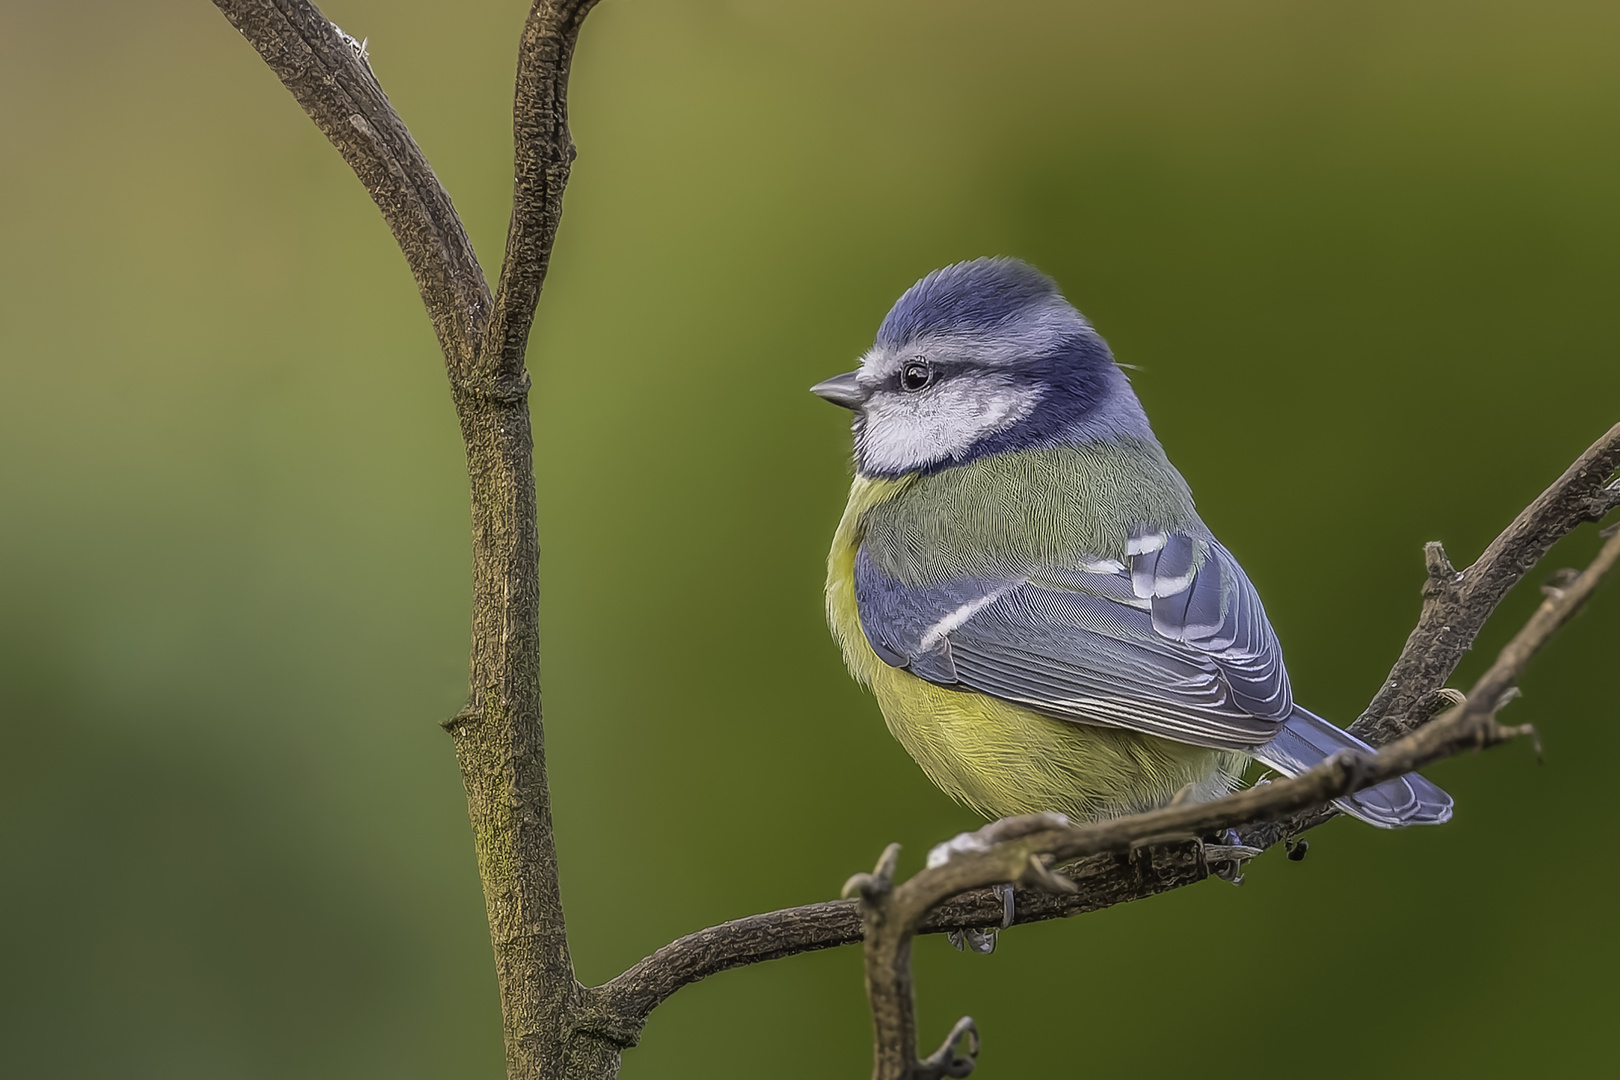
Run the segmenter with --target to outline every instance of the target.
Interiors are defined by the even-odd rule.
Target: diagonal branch
[[[1423,694],[1443,685],[1472,645],[1481,628],[1510,589],[1544,557],[1554,544],[1583,521],[1597,521],[1620,503],[1620,481],[1609,481],[1620,464],[1620,424],[1615,425],[1586,451],[1506,528],[1465,571],[1454,570],[1439,542],[1426,545],[1427,578],[1421,615],[1389,676],[1351,730],[1376,746],[1411,729],[1403,721]]]
[[[469,240],[450,199],[372,73],[360,43],[329,22],[309,0],[213,0],[229,21],[242,33],[354,171],[379,208],[407,260],[452,373],[468,369],[475,359],[477,330],[489,307],[489,291]]]
[[[1422,707],[1421,698],[1438,690],[1457,667],[1502,599],[1558,542],[1582,522],[1600,520],[1620,503],[1620,478],[1610,479],[1620,463],[1620,427],[1618,423],[1583,453],[1567,470],[1508,526],[1465,571],[1456,571],[1439,542],[1425,545],[1426,576],[1420,618],[1384,684],[1350,730],[1374,745],[1381,745],[1417,727],[1432,714]],[[1244,830],[1243,843],[1263,848],[1332,819],[1339,811],[1328,805]]]
[[[609,982],[584,992],[586,1026],[629,1047],[651,1011],[684,985],[733,968],[862,940],[861,911],[856,900],[841,900],[801,906],[735,920],[693,933],[661,948]],[[1620,424],[1602,437],[1504,531],[1466,573],[1478,575],[1470,593],[1475,599],[1449,624],[1459,632],[1444,643],[1460,654],[1470,646],[1497,602],[1557,540],[1620,504],[1620,484],[1609,480],[1620,455]],[[1054,871],[1079,885],[1077,892],[1017,891],[1014,924],[1068,917],[1143,898],[1203,880],[1213,872],[1201,844],[1190,841],[1151,844],[1128,853],[1094,854]],[[1395,668],[1402,694],[1381,696],[1363,716],[1373,722],[1371,743],[1387,742],[1380,721],[1396,717],[1395,733],[1416,726],[1454,701],[1438,691],[1455,663],[1440,673],[1409,658],[1425,651],[1431,639],[1414,633]],[[1003,918],[1003,902],[986,887],[960,893],[932,909],[917,932],[948,932],[963,927],[997,925]],[[1331,818],[1330,809],[1285,816],[1281,822],[1258,822],[1241,831],[1241,844],[1264,849]]]

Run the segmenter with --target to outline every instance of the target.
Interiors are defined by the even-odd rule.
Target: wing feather
[[[1077,558],[1073,567],[1051,567],[998,579],[964,577],[926,586],[907,586],[882,573],[862,551],[856,562],[856,593],[863,629],[879,656],[928,680],[984,692],[1065,720],[1121,727],[1214,748],[1250,748],[1272,740],[1294,706],[1280,650],[1257,595],[1235,559],[1215,541],[1181,533],[1144,531],[1130,538],[1128,564],[1101,558]]]

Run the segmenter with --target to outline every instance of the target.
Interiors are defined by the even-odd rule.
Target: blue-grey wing
[[[959,578],[924,586],[908,586],[888,577],[862,553],[856,563],[856,593],[863,629],[880,658],[939,685],[958,686],[1024,704],[1057,718],[1127,728],[1199,745],[1241,750],[1272,740],[1293,707],[1278,643],[1251,584],[1230,554],[1216,542],[1177,533],[1146,533],[1131,539],[1127,563],[1100,558],[1001,578]]]

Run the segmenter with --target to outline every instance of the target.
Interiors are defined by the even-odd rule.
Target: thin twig
[[[1620,503],[1620,483],[1608,483],[1620,463],[1620,424],[1615,425],[1589,448],[1506,528],[1464,572],[1454,570],[1438,542],[1429,544],[1426,551],[1428,571],[1421,614],[1391,672],[1351,730],[1376,746],[1412,729],[1405,721],[1422,695],[1444,685],[1502,599],[1553,547],[1579,523],[1598,520]]]
[[[497,380],[522,379],[529,330],[541,292],[561,214],[563,194],[576,153],[567,125],[567,88],[572,56],[580,27],[598,0],[574,0],[560,3],[535,2],[521,36],[514,106],[515,171],[513,205],[493,316],[485,332],[484,351],[492,366],[490,375]]]

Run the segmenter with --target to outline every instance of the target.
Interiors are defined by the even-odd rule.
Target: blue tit
[[[1188,485],[1164,453],[1124,372],[1099,334],[1045,275],[1014,259],[979,259],[936,270],[909,289],[886,316],[858,370],[820,382],[812,392],[852,411],[856,476],[829,555],[826,600],[830,626],[853,676],[873,691],[890,731],[940,789],[990,818],[1050,810],[1087,822],[1164,805],[1178,795],[1207,800],[1231,791],[1252,758],[1292,776],[1339,750],[1367,745],[1295,703],[1276,635],[1244,570],[1198,516]],[[1383,828],[1449,820],[1451,797],[1415,773],[1338,801],[1340,810]]]

